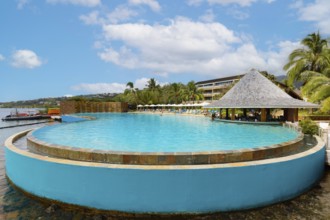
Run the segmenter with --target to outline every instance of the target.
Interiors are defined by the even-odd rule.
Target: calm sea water
[[[217,122],[212,122],[210,118],[189,116],[151,114],[153,115],[139,114],[101,113],[97,114],[93,113],[87,115],[97,119],[88,121],[76,123],[68,123],[51,126],[35,131],[34,134],[38,139],[54,144],[73,147],[90,148],[101,150],[126,151],[143,152],[189,152],[206,151],[229,150],[267,146],[292,140],[298,137],[298,133],[290,129],[279,126],[261,126],[241,124]]]
[[[183,219],[188,220],[192,219],[197,220],[234,220],[238,219],[261,220],[265,219],[278,220],[288,219],[293,220],[308,219],[313,219],[317,220],[322,219],[326,220],[330,218],[330,171],[327,167],[325,174],[320,183],[304,194],[292,200],[282,203],[258,209],[238,212],[231,212],[200,215],[182,216],[170,216],[166,215],[162,216],[148,215],[128,215],[124,216],[116,214],[104,212],[94,212],[90,210],[75,209],[54,205],[50,203],[43,203],[30,198],[12,187],[8,182],[5,175],[5,165],[4,148],[0,147],[0,219],[14,219],[29,220],[33,219],[46,220],[69,220],[73,219],[78,220],[82,219],[91,220],[98,220],[107,219],[112,220],[117,219],[121,220],[132,219],[166,219],[170,220]],[[13,128],[0,129],[0,146],[4,145],[5,139],[12,134],[33,127],[39,127],[44,125],[33,125]]]

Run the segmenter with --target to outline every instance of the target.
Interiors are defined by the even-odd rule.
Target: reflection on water
[[[202,220],[227,219],[276,219],[280,220],[285,219],[330,219],[330,168],[326,168],[325,174],[322,180],[311,190],[295,199],[282,203],[258,209],[238,212],[220,213],[200,215],[183,216],[179,215],[175,216],[166,215],[162,216],[146,215],[129,215],[123,216],[112,213],[100,212],[96,213],[92,211],[73,208],[64,207],[48,203],[43,203],[28,197],[21,192],[13,188],[8,182],[5,175],[4,163],[4,150],[2,147],[0,150],[0,219],[20,219],[24,220],[37,219],[41,220],[46,219],[53,219],[66,220],[77,219],[96,220],[107,219],[111,220],[116,219],[122,220],[131,219],[190,219]],[[17,128],[5,129],[0,130],[0,145],[2,146],[5,139],[11,134],[31,128],[26,126]]]

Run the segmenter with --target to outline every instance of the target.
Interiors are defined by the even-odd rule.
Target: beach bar
[[[243,109],[244,116],[246,117],[247,109],[260,109],[261,114],[258,121],[266,122],[270,113],[270,109],[283,109],[284,113],[283,117],[283,121],[287,121],[294,122],[298,121],[298,108],[318,108],[318,105],[293,98],[281,89],[255,69],[251,69],[244,77],[220,99],[211,103],[203,108],[218,109],[226,109],[226,119],[235,120],[235,109]],[[231,115],[229,118],[228,110],[231,109]]]

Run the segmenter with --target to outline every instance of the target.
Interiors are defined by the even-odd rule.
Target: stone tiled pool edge
[[[314,185],[323,176],[325,155],[323,142],[318,138],[318,144],[309,150],[293,155],[277,158],[247,162],[203,165],[134,165],[87,162],[47,157],[18,149],[12,143],[17,136],[13,136],[6,141],[6,169],[8,178],[18,187],[32,195],[65,203],[105,210],[112,210],[121,212],[146,213],[200,213],[248,209],[267,205],[287,200],[299,195]]]
[[[31,131],[27,136],[27,141],[28,149],[32,152],[59,158],[82,161],[101,162],[115,164],[155,165],[181,165],[204,164],[213,164],[259,160],[290,155],[291,154],[297,152],[303,143],[304,136],[301,134],[294,140],[274,145],[263,147],[237,150],[217,151],[193,152],[154,152],[149,153],[141,152],[129,152],[109,151],[80,148],[50,144],[40,140],[33,136]]]

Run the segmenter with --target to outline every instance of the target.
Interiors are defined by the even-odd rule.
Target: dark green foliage
[[[306,119],[305,119],[299,122],[300,127],[302,128],[302,132],[305,134],[308,134],[313,135],[318,134],[318,125],[313,121],[309,118],[308,118]]]

